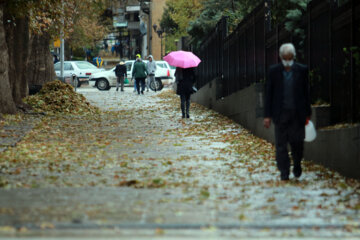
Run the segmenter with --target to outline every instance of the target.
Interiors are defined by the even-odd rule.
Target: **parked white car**
[[[165,85],[169,85],[173,83],[175,78],[175,74],[174,76],[175,71],[173,71],[170,65],[165,61],[156,61],[157,65],[157,71],[159,71],[159,75],[163,76],[167,76],[167,78],[162,78],[162,83]]]
[[[117,78],[115,74],[115,67],[109,70],[93,74],[89,77],[89,85],[93,87],[97,87],[100,90],[108,90],[112,87],[116,87],[116,84]],[[157,69],[155,73],[155,77],[156,79],[160,79],[165,85],[173,82],[173,77],[171,73],[170,67],[168,63],[164,61],[156,61],[157,67]],[[125,61],[125,62],[127,69],[127,79],[130,80],[132,79],[132,72],[135,61],[136,60],[127,60],[129,61]],[[142,60],[146,63],[147,63],[147,60]]]
[[[176,80],[175,74],[176,70],[176,67],[174,66],[169,65],[170,67],[170,71],[171,75],[173,78],[173,82],[177,81]]]
[[[95,73],[105,71],[105,69],[100,69],[95,66],[92,64],[86,61],[64,61],[64,77],[67,78],[72,78],[76,77],[78,80],[78,87],[80,86],[82,82],[88,81],[89,77]],[[56,76],[60,78],[61,67],[60,62],[58,62],[54,65]]]

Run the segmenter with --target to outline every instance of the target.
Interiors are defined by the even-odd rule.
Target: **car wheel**
[[[161,91],[163,88],[163,84],[161,80],[162,79],[157,78],[156,80],[155,78],[156,85],[156,89],[157,91]]]
[[[163,85],[161,79],[157,78],[156,78],[154,82],[153,80],[150,84],[150,89],[153,91],[160,91],[163,87]]]
[[[81,86],[81,82],[79,80],[76,76],[72,76],[71,82],[72,81],[71,83],[74,88],[77,87],[77,88]]]
[[[104,78],[102,78],[98,80],[96,85],[97,87],[100,91],[108,90],[110,89],[109,82]]]

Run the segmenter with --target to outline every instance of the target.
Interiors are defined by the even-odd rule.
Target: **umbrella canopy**
[[[166,55],[163,59],[166,61],[171,65],[177,67],[186,68],[197,67],[201,61],[198,57],[191,52],[185,51],[172,51],[174,52],[170,52],[167,56]]]

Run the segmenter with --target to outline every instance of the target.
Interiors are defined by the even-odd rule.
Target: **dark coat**
[[[275,124],[278,122],[282,110],[283,100],[283,76],[284,66],[281,64],[273,65],[269,68],[265,91],[265,117],[272,118]],[[296,114],[300,124],[305,124],[306,118],[311,116],[311,110],[309,92],[308,67],[304,65],[295,62],[292,67],[294,80],[294,93],[295,108]]]
[[[139,78],[146,78],[148,74],[146,66],[144,62],[140,61],[135,61],[135,62],[133,67],[132,76],[136,78],[134,79]]]
[[[175,75],[177,83],[177,89],[176,94],[181,95],[188,95],[193,93],[193,86],[196,81],[196,78],[194,68],[181,68],[177,67],[176,70]]]
[[[119,77],[126,76],[127,78],[127,69],[125,64],[122,65],[118,64],[117,63],[115,70],[114,70],[117,77]]]

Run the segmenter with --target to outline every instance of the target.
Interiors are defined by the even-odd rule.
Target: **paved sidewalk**
[[[0,191],[0,236],[49,236],[57,238],[67,236],[93,236],[111,237],[122,236],[128,239],[244,239],[252,238],[267,239],[353,239],[360,238],[360,183],[308,162],[304,164],[304,174],[299,181],[280,182],[274,159],[274,149],[272,145],[256,137],[231,120],[193,103],[190,119],[181,119],[179,108],[179,99],[166,89],[159,93],[147,92],[140,96],[132,92],[132,88],[126,88],[125,92],[107,91],[80,87],[78,92],[82,93],[91,103],[107,111],[100,116],[76,116],[46,117],[15,147],[0,154],[0,177],[7,183]]]
[[[24,114],[26,115],[13,116],[6,120],[3,121],[5,121],[3,126],[0,125],[0,152],[1,152],[5,151],[8,147],[12,147],[16,146],[16,143],[20,141],[24,136],[24,135],[32,129],[40,120],[42,116],[41,114],[33,114],[35,115],[28,114]]]

